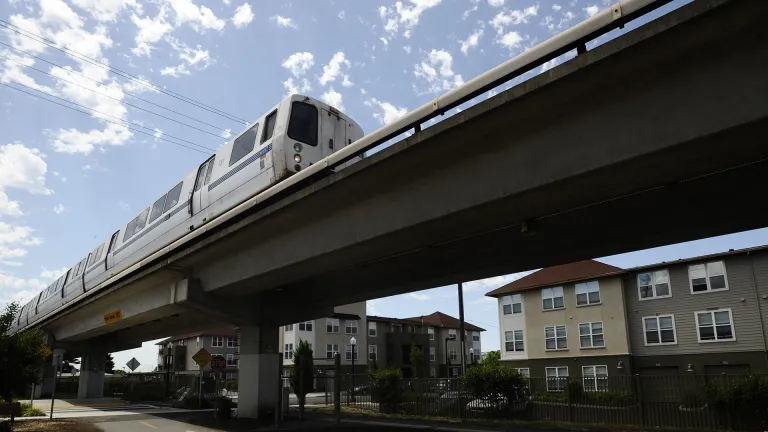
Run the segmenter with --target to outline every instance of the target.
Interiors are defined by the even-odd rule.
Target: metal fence
[[[600,377],[526,378],[518,398],[509,401],[503,394],[489,400],[479,399],[461,379],[401,379],[395,392],[388,390],[389,397],[383,396],[384,391],[371,387],[367,375],[355,375],[343,374],[340,380],[339,396],[342,407],[379,413],[463,419],[497,419],[562,422],[609,425],[632,425],[651,428],[668,427],[699,430],[768,431],[768,376],[720,375],[630,376]],[[334,402],[332,393],[329,404]]]

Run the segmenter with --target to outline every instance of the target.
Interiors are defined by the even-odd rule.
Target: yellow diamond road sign
[[[46,344],[42,344],[41,347],[41,351],[44,355],[46,358],[52,354],[53,353],[52,351]]]
[[[212,357],[210,353],[204,348],[201,348],[197,353],[193,355],[192,359],[202,368],[206,366],[210,361]]]

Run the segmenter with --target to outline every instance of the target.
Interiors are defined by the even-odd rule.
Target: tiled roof
[[[426,324],[437,327],[452,328],[459,329],[460,325],[460,321],[456,318],[441,312],[434,312],[434,313],[420,317],[407,318],[416,323],[421,323],[422,321]],[[465,329],[475,331],[484,331],[486,330],[465,321]]]
[[[539,270],[524,277],[487,293],[486,295],[494,297],[509,293],[519,292],[525,290],[574,282],[608,276],[622,274],[627,271],[595,260],[586,260],[567,264],[549,267]]]

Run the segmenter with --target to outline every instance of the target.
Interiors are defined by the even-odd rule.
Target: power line
[[[70,49],[62,47],[56,43],[48,39],[31,33],[5,21],[0,19],[0,26],[4,27],[18,34],[44,44],[58,50],[75,58],[105,69],[117,75],[158,91],[218,115],[240,123],[249,124],[246,120],[227,113],[169,90],[166,90],[146,80],[137,77],[131,74],[114,67],[108,65],[96,59],[89,57]]]
[[[23,84],[15,81],[14,84],[30,89],[62,101],[66,102],[83,109],[89,110],[97,114],[113,118],[122,123],[127,124],[129,122],[113,115],[102,112],[74,102],[65,98],[60,97]],[[185,142],[204,149],[215,151],[215,150],[209,147],[198,144],[169,134],[163,133],[163,135],[167,136],[180,141]],[[142,125],[134,121],[130,122],[144,129],[150,130],[154,134],[157,132],[153,129]]]
[[[226,131],[227,129],[220,126],[214,125],[187,115],[140,97],[124,90],[121,86],[113,84],[105,84],[95,79],[89,77],[83,74],[73,70],[66,69],[55,62],[50,61],[1,41],[0,44],[12,49],[25,55],[59,68],[70,74],[78,75],[99,85],[106,85],[121,90],[124,94],[152,105],[205,125],[209,126],[217,130]],[[36,70],[40,70],[26,65],[22,63],[11,59],[11,60]],[[51,74],[44,71],[40,71],[49,75]]]
[[[199,128],[146,109],[111,96],[68,80],[56,76],[50,73],[32,66],[29,66],[19,61],[0,54],[0,58],[4,58],[17,63],[21,65],[52,77],[59,80],[79,87],[129,106],[149,113],[185,126],[219,138],[223,138],[222,136]]]
[[[192,150],[208,155],[212,154],[211,153],[192,147],[156,136],[152,134],[134,128],[129,125],[121,124],[121,123],[102,118],[102,120],[122,126],[126,127],[130,130],[147,135],[159,140],[165,141],[172,144]],[[6,83],[0,82],[0,84],[12,89],[51,103],[91,116],[92,114],[86,111],[82,111],[66,105],[40,96],[12,86]]]

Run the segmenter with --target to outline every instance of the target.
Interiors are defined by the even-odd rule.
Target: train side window
[[[98,259],[97,254],[98,251],[100,246],[99,246],[90,254],[88,260],[86,264],[86,267],[89,267]]]
[[[258,135],[258,131],[259,125],[257,124],[236,139],[233,144],[229,164],[231,166],[244,157],[254,149],[256,139]]]
[[[195,184],[194,191],[195,192],[199,191],[202,187],[205,176],[206,170],[207,172],[208,161],[206,161],[199,169]]]
[[[96,257],[94,260],[94,262],[100,261],[104,247],[104,246],[103,242],[98,248],[96,252]]]
[[[134,232],[137,220],[137,218],[134,218],[127,226],[125,232],[123,240],[123,242],[127,241],[130,237],[132,237]]]
[[[150,208],[147,208],[138,216],[134,234],[138,232],[144,228],[146,223]]]
[[[205,178],[204,185],[206,185],[209,183],[211,176],[212,170],[214,166],[215,158],[215,154],[211,159],[208,164],[207,170]]]
[[[317,146],[318,142],[318,109],[313,105],[302,102],[294,101],[292,105],[290,120],[288,128],[288,136],[293,139],[311,146]]]
[[[263,131],[263,135],[261,141],[263,143],[271,138],[273,135],[275,124],[276,124],[277,110],[275,110],[265,118],[265,127]]]
[[[164,195],[153,204],[149,220],[150,224],[162,214],[167,195]]]
[[[176,206],[179,201],[180,196],[183,182],[181,182],[178,184],[168,192],[163,212],[164,213]]]

